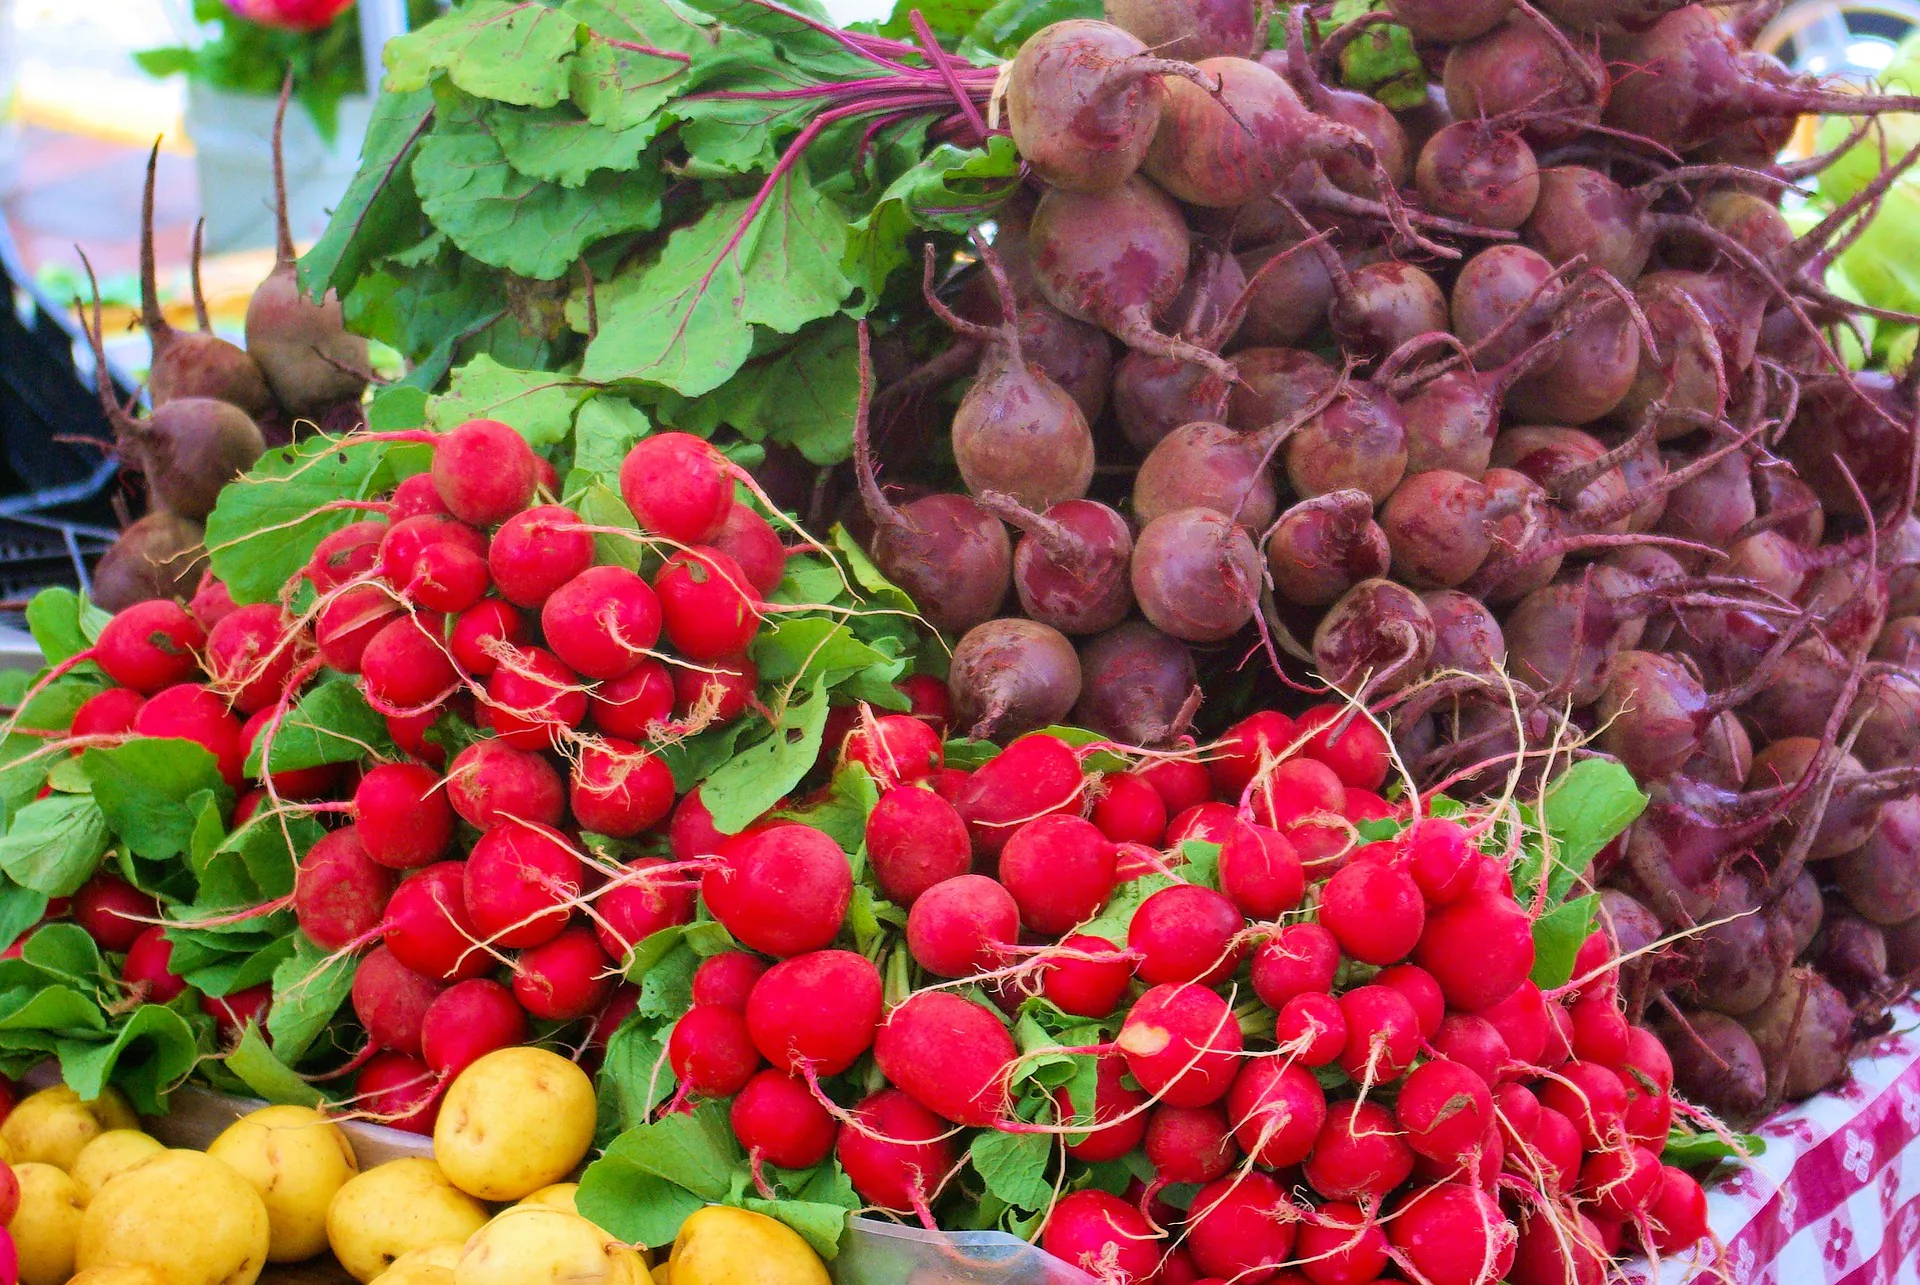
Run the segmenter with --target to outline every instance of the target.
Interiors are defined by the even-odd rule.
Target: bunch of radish
[[[205,572],[204,525],[225,485],[252,467],[266,450],[316,431],[344,432],[365,422],[360,402],[369,380],[368,343],[345,329],[338,300],[330,292],[318,303],[300,291],[287,209],[282,133],[291,79],[281,94],[272,140],[277,238],[275,265],[248,302],[244,348],[214,333],[200,285],[200,236],[196,228],[191,261],[192,294],[198,329],[185,331],[170,323],[159,305],[153,237],[157,140],[149,157],[141,218],[141,321],[151,348],[144,418],[119,402],[107,370],[96,285],[92,328],[96,381],[122,464],[145,480],[146,512],[123,532],[92,573],[91,597],[111,611],[145,600],[189,597]]]
[[[1617,930],[1635,939],[1633,1015],[1657,1014],[1687,1088],[1736,1118],[1832,1084],[1920,961],[1920,564],[1914,378],[1849,370],[1839,354],[1863,309],[1835,296],[1821,274],[1916,157],[1897,155],[1858,197],[1798,237],[1780,212],[1781,195],[1840,154],[1776,161],[1799,113],[1912,110],[1911,100],[1830,91],[1746,48],[1771,7],[1401,0],[1327,33],[1298,5],[1272,44],[1252,3],[1110,3],[1104,21],[1066,20],[1032,34],[1008,68],[1000,105],[1031,177],[944,269],[928,252],[924,309],[874,342],[879,387],[845,481],[843,517],[955,645],[950,681],[959,728],[1001,740],[1069,720],[1129,744],[1165,747],[1195,728],[1203,741],[1246,707],[1216,708],[1225,692],[1292,710],[1332,687],[1371,708],[1419,785],[1467,798],[1533,792],[1573,755],[1609,754],[1631,769],[1655,805],[1600,867]],[[1436,79],[1424,107],[1397,113],[1335,84],[1342,57],[1403,26]]]
[[[1326,836],[1406,816],[1378,794],[1390,768],[1387,740],[1369,724],[1323,704],[1296,721],[1269,711],[1235,725],[1207,757],[1147,755],[1129,770],[1089,771],[1082,752],[1048,732],[1025,735],[971,773],[943,765],[938,739],[907,715],[871,720],[844,747],[883,787],[866,823],[865,875],[906,914],[904,942],[878,961],[838,945],[853,888],[837,844],[805,825],[773,818],[720,841],[700,874],[701,905],[744,948],[706,958],[666,1049],[679,1088],[667,1111],[701,1098],[729,1099],[730,1125],[755,1165],[802,1171],[835,1156],[866,1205],[941,1226],[943,1203],[970,1200],[967,1130],[1044,1136],[1065,1151],[1059,1192],[1038,1233],[1042,1246],[1105,1282],[1276,1280],[1289,1270],[1319,1285],[1356,1285],[1383,1278],[1448,1285],[1593,1283],[1629,1241],[1661,1253],[1691,1247],[1707,1233],[1701,1186],[1659,1158],[1673,1117],[1672,1068],[1658,1040],[1623,1018],[1610,942],[1598,932],[1582,947],[1572,982],[1545,995],[1533,981],[1532,913],[1517,900],[1504,861],[1480,853],[1484,816],[1422,819],[1355,850]],[[1007,1018],[1044,1015],[1103,1033],[1098,1044],[1067,1048],[1008,1033]],[[1060,1053],[1091,1060],[1076,1089],[1038,1090],[1021,1068]],[[682,802],[672,825],[676,858],[700,861],[698,794]]]

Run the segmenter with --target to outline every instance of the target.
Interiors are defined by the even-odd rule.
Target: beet
[[[1315,333],[1325,321],[1334,294],[1333,279],[1321,254],[1301,251],[1302,240],[1290,232],[1287,238],[1241,254],[1238,259],[1251,284],[1245,314],[1238,332],[1240,342],[1265,348],[1286,349]],[[1245,364],[1245,354],[1236,354],[1236,366]],[[1243,369],[1242,378],[1252,379]]]
[[[1013,552],[1013,580],[1024,611],[1034,619],[1069,634],[1088,634],[1110,629],[1125,618],[1134,603],[1128,573],[1133,543],[1128,522],[1111,508],[1092,500],[1068,500],[1038,515],[1005,497],[990,494],[980,497],[984,506],[1025,532]]]
[[[1779,987],[1792,958],[1791,939],[1771,917],[1755,913],[1760,908],[1759,891],[1745,875],[1737,872],[1726,875],[1702,921],[1706,926],[1682,944],[1696,965],[1689,987],[1691,1001],[1707,1009],[1737,1017],[1754,1012],[1769,1000]]]
[[[1333,368],[1312,352],[1290,348],[1248,348],[1234,354],[1242,381],[1230,391],[1226,423],[1246,433],[1287,423],[1333,389],[1338,377]]]
[[[1884,372],[1861,372],[1848,376],[1824,375],[1802,381],[1797,413],[1778,448],[1829,513],[1858,513],[1858,504],[1845,478],[1848,471],[1876,510],[1904,495],[1911,462],[1914,397],[1909,385]]]
[[[1829,905],[1818,936],[1810,948],[1809,961],[1851,1004],[1858,1004],[1886,990],[1891,982],[1888,972],[1888,951],[1884,933],[1879,925],[1851,911],[1844,903]]]
[[[1006,740],[1064,720],[1081,694],[1081,666],[1070,642],[1054,628],[1029,620],[1003,619],[986,622],[967,631],[955,647],[949,668],[948,685],[957,724],[973,737]]]
[[[1377,694],[1395,691],[1417,680],[1427,669],[1434,646],[1434,625],[1425,605],[1414,591],[1382,578],[1358,583],[1330,608],[1314,634],[1312,649],[1321,678],[1349,694]]]
[[[1353,130],[1369,143],[1376,163],[1370,164],[1349,155],[1334,154],[1323,161],[1324,172],[1335,188],[1358,197],[1378,197],[1383,180],[1391,189],[1405,185],[1412,174],[1412,157],[1405,131],[1386,106],[1367,94],[1328,85],[1318,71],[1317,59],[1337,60],[1339,54],[1330,41],[1310,56],[1305,43],[1305,9],[1297,6],[1289,12],[1286,50],[1267,50],[1258,61],[1283,75],[1305,105],[1320,117]],[[1343,28],[1334,39],[1339,40],[1352,33]]]
[[[1662,1026],[1663,1040],[1673,1062],[1676,1090],[1687,1099],[1731,1121],[1742,1122],[1758,1115],[1768,1098],[1766,1064],[1752,1036],[1736,1020],[1717,1013],[1699,1012],[1685,1015],[1683,1028],[1679,1021]]]
[[[1844,996],[1812,969],[1795,968],[1775,995],[1761,1008],[1746,1019],[1746,1026],[1769,1071],[1769,1086],[1792,1100],[1807,1097],[1839,1082],[1847,1074],[1847,1063],[1853,1044],[1853,1014]]]
[[[1585,126],[1597,123],[1608,101],[1609,83],[1606,69],[1595,51],[1578,47],[1545,21],[1517,11],[1486,33],[1454,45],[1448,52],[1441,77],[1450,109],[1457,120],[1525,113],[1524,134],[1537,145],[1569,142]]]
[[[160,598],[184,600],[191,597],[207,564],[202,526],[165,510],[154,510],[127,527],[94,567],[89,596],[97,606],[114,613],[138,602]]]
[[[1420,151],[1413,175],[1428,211],[1447,217],[1500,229],[1518,229],[1530,219],[1541,193],[1541,180],[1535,154],[1517,129],[1495,121],[1474,119],[1454,123],[1434,134]]]
[[[1218,423],[1194,422],[1174,430],[1151,450],[1135,476],[1131,502],[1136,520],[1144,524],[1177,510],[1198,507],[1226,514],[1255,532],[1264,529],[1274,518],[1276,507],[1275,484],[1266,463],[1270,453],[1261,434],[1239,432]]]
[[[1899,669],[1874,669],[1863,677],[1851,717],[1862,721],[1854,743],[1854,753],[1869,770],[1894,768],[1920,762],[1920,678]]]
[[[1696,677],[1677,659],[1652,651],[1624,650],[1613,656],[1596,709],[1600,723],[1599,744],[1631,770],[1637,779],[1657,779],[1682,769],[1698,750],[1704,730],[1712,716],[1707,696]]]
[[[1600,171],[1580,165],[1542,167],[1537,173],[1538,195],[1522,230],[1523,241],[1558,266],[1579,256],[1627,286],[1636,284],[1652,251],[1652,239],[1645,219],[1646,201],[1640,194],[1630,192]]]
[[[1450,470],[1441,469],[1409,475],[1383,504],[1379,519],[1391,549],[1394,573],[1403,583],[1422,589],[1455,587],[1467,581],[1492,551],[1494,512],[1488,491],[1478,480]]]
[[[1390,565],[1390,548],[1386,534],[1374,521],[1372,499],[1366,492],[1346,488],[1298,502],[1283,513],[1266,538],[1266,556],[1276,593],[1284,600],[1304,607],[1332,604],[1360,581],[1385,577]]]
[[[1254,48],[1257,33],[1254,6],[1247,0],[1103,0],[1106,20],[1128,31],[1146,45],[1167,57],[1195,60],[1226,55],[1245,56]]]
[[[1289,437],[1284,448],[1286,473],[1296,493],[1305,499],[1343,488],[1363,490],[1378,504],[1391,494],[1405,476],[1407,452],[1406,424],[1400,408],[1387,393],[1365,384],[1347,384],[1335,392],[1330,402]]]
[[[1504,634],[1498,621],[1479,598],[1451,589],[1429,591],[1420,595],[1433,623],[1436,635],[1430,664],[1435,672],[1454,671],[1490,678],[1505,668],[1507,652]]]
[[[1151,748],[1166,746],[1184,733],[1199,703],[1200,690],[1192,656],[1186,645],[1141,621],[1126,623],[1085,641],[1079,650],[1083,688],[1071,715],[1075,725],[1086,727],[1121,743]]]
[[[1882,809],[1879,822],[1866,844],[1837,858],[1829,868],[1833,881],[1854,911],[1878,925],[1889,926],[1920,916],[1920,798],[1908,797],[1893,800]]]
[[[1515,0],[1388,0],[1387,9],[1399,23],[1410,29],[1418,39],[1435,44],[1456,44],[1484,34],[1502,23],[1513,10]]]
[[[1227,516],[1211,510],[1192,508],[1166,514],[1145,526],[1136,540],[1131,570],[1132,587],[1143,614],[1157,628],[1176,639],[1195,643],[1218,642],[1232,636],[1253,618],[1261,578],[1259,556],[1245,530]]]
[[[1642,341],[1626,304],[1597,282],[1572,286],[1560,305],[1577,318],[1551,345],[1543,360],[1514,382],[1508,404],[1516,414],[1541,421],[1570,425],[1590,424],[1613,411],[1632,388],[1639,369]]]
[[[1055,187],[1084,192],[1111,192],[1138,170],[1157,127],[1165,96],[1158,76],[1176,65],[1150,56],[1146,45],[1119,27],[1104,22],[1076,19],[1049,24],[1026,39],[1012,62],[1005,93],[1008,127],[1020,155],[1041,179]]]

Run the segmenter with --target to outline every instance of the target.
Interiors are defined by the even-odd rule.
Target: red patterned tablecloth
[[[1756,1131],[1766,1140],[1766,1152],[1709,1190],[1710,1220],[1726,1250],[1717,1266],[1709,1255],[1683,1256],[1661,1263],[1662,1285],[1706,1278],[1718,1270],[1734,1285],[1920,1285],[1920,1006],[1910,1003],[1895,1009],[1893,1032],[1867,1047],[1847,1083],[1781,1113]]]

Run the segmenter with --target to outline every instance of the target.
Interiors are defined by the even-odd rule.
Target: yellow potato
[[[270,1106],[241,1117],[209,1145],[206,1152],[232,1167],[258,1189],[267,1209],[271,1233],[269,1259],[276,1262],[296,1262],[315,1256],[327,1248],[326,1212],[336,1192],[359,1171],[357,1162],[345,1132],[317,1111],[302,1106]]]
[[[697,1211],[686,1219],[672,1247],[670,1285],[830,1285],[828,1273],[820,1259],[802,1237],[782,1223],[767,1216],[732,1207],[714,1205]]]
[[[166,1149],[157,1139],[139,1130],[114,1129],[101,1134],[82,1149],[69,1171],[80,1189],[83,1201],[89,1202],[107,1180],[135,1164]]]
[[[651,1270],[651,1275],[655,1285],[672,1285],[671,1267],[668,1262],[664,1261],[655,1265]]]
[[[638,1255],[585,1218],[556,1208],[528,1204],[504,1211],[468,1240],[454,1272],[454,1285],[649,1285],[647,1270]]]
[[[449,1241],[409,1251],[396,1258],[388,1270],[376,1279],[373,1285],[453,1285],[453,1267],[458,1262],[465,1242]]]
[[[4,1137],[0,1137],[0,1163],[10,1165],[19,1163],[11,1145],[6,1141]]]
[[[111,1178],[93,1198],[82,1220],[76,1263],[81,1270],[127,1263],[143,1264],[157,1269],[168,1285],[252,1285],[265,1265],[270,1238],[267,1210],[253,1185],[227,1165],[203,1153],[187,1150],[166,1150]]]
[[[326,1215],[328,1243],[343,1267],[360,1282],[371,1282],[405,1253],[446,1242],[462,1243],[489,1220],[483,1204],[454,1187],[439,1165],[428,1159],[400,1159],[372,1168],[349,1180],[335,1195]]]
[[[467,1193],[491,1201],[516,1201],[565,1177],[587,1156],[596,1125],[597,1109],[592,1082],[578,1066],[549,1051],[533,1047],[513,1047],[486,1054],[459,1074],[447,1091],[434,1132],[435,1156],[453,1183]]]
[[[567,1182],[543,1187],[520,1200],[519,1205],[538,1205],[557,1208],[569,1213],[578,1213],[575,1200],[579,1184]]]
[[[118,1264],[86,1270],[75,1275],[68,1281],[66,1285],[166,1285],[166,1278],[154,1268],[138,1264]]]
[[[73,1179],[60,1169],[44,1163],[28,1162],[12,1166],[20,1188],[20,1204],[7,1227],[19,1256],[19,1279],[23,1285],[60,1285],[73,1273],[76,1250],[85,1204]]]
[[[119,1091],[109,1088],[96,1101],[82,1101],[72,1089],[59,1084],[35,1093],[20,1102],[0,1126],[0,1140],[6,1141],[17,1161],[45,1163],[69,1170],[86,1144],[108,1130],[138,1130],[139,1120]]]

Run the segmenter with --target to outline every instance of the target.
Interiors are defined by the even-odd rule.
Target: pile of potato
[[[201,1152],[169,1148],[147,1133],[118,1091],[87,1102],[62,1085],[29,1095],[0,1124],[0,1240],[0,1285],[250,1285],[269,1263],[302,1262],[329,1251],[356,1281],[404,1285],[826,1285],[825,1267],[797,1235],[774,1220],[734,1208],[711,1207],[689,1218],[668,1260],[654,1267],[645,1251],[623,1245],[575,1211],[570,1176],[589,1153],[597,1113],[592,1085],[581,1068],[544,1048],[516,1047],[486,1055],[461,1073],[447,1091],[434,1135],[436,1159],[403,1158],[361,1171],[347,1132],[316,1109],[273,1105],[242,1116]]]

